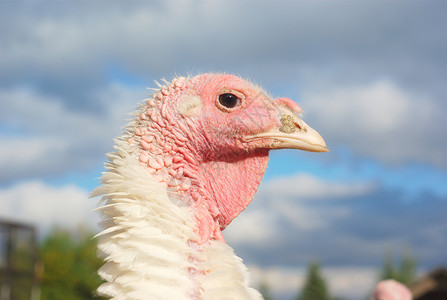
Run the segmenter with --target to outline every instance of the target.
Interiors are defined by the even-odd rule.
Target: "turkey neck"
[[[260,150],[242,155],[227,156],[205,161],[200,159],[200,154],[188,150],[186,143],[182,152],[183,158],[188,157],[192,159],[183,159],[173,164],[173,169],[177,172],[162,172],[157,176],[161,182],[166,182],[168,188],[171,201],[179,200],[188,205],[196,221],[196,231],[198,235],[197,243],[202,244],[210,240],[217,240],[224,241],[221,231],[237,216],[246,208],[253,198],[264,174],[268,163],[268,150]]]
[[[218,215],[213,218],[218,225],[221,231],[237,216],[246,208],[253,198],[264,174],[268,163],[268,150],[260,150],[249,154],[241,159],[239,155],[237,159],[232,157],[222,160],[207,161],[202,163],[199,170],[200,181],[203,182],[203,188],[206,192],[210,200],[210,212],[218,211]]]

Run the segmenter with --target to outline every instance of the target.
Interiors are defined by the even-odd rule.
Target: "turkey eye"
[[[219,103],[224,107],[230,109],[235,107],[240,104],[241,100],[235,95],[231,93],[224,93],[219,96]]]

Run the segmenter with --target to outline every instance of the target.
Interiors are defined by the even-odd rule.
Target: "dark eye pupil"
[[[223,106],[227,108],[233,108],[238,104],[239,100],[237,96],[233,94],[229,93],[226,93],[219,96],[219,103]]]

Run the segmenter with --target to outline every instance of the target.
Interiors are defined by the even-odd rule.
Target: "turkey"
[[[224,241],[222,231],[250,203],[267,168],[269,150],[288,148],[317,152],[328,152],[323,138],[300,118],[301,107],[289,98],[274,99],[259,86],[235,76],[226,74],[204,74],[191,77],[178,77],[159,86],[151,97],[142,103],[121,136],[115,140],[115,152],[108,154],[108,162],[99,187],[91,195],[103,197],[98,209],[103,217],[102,225],[104,229],[99,235],[98,252],[105,262],[98,272],[105,282],[98,289],[99,294],[116,300],[137,299],[201,299],[262,299],[260,293],[250,287],[247,271],[241,260]]]

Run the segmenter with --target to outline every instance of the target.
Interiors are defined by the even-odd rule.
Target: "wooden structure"
[[[413,295],[413,300],[447,300],[447,269],[440,267],[432,271],[425,276],[415,281],[409,285],[409,287]]]
[[[34,227],[30,225],[21,223],[8,221],[0,219],[0,300],[39,300],[39,293],[36,270],[37,262],[37,254],[36,231]]]

